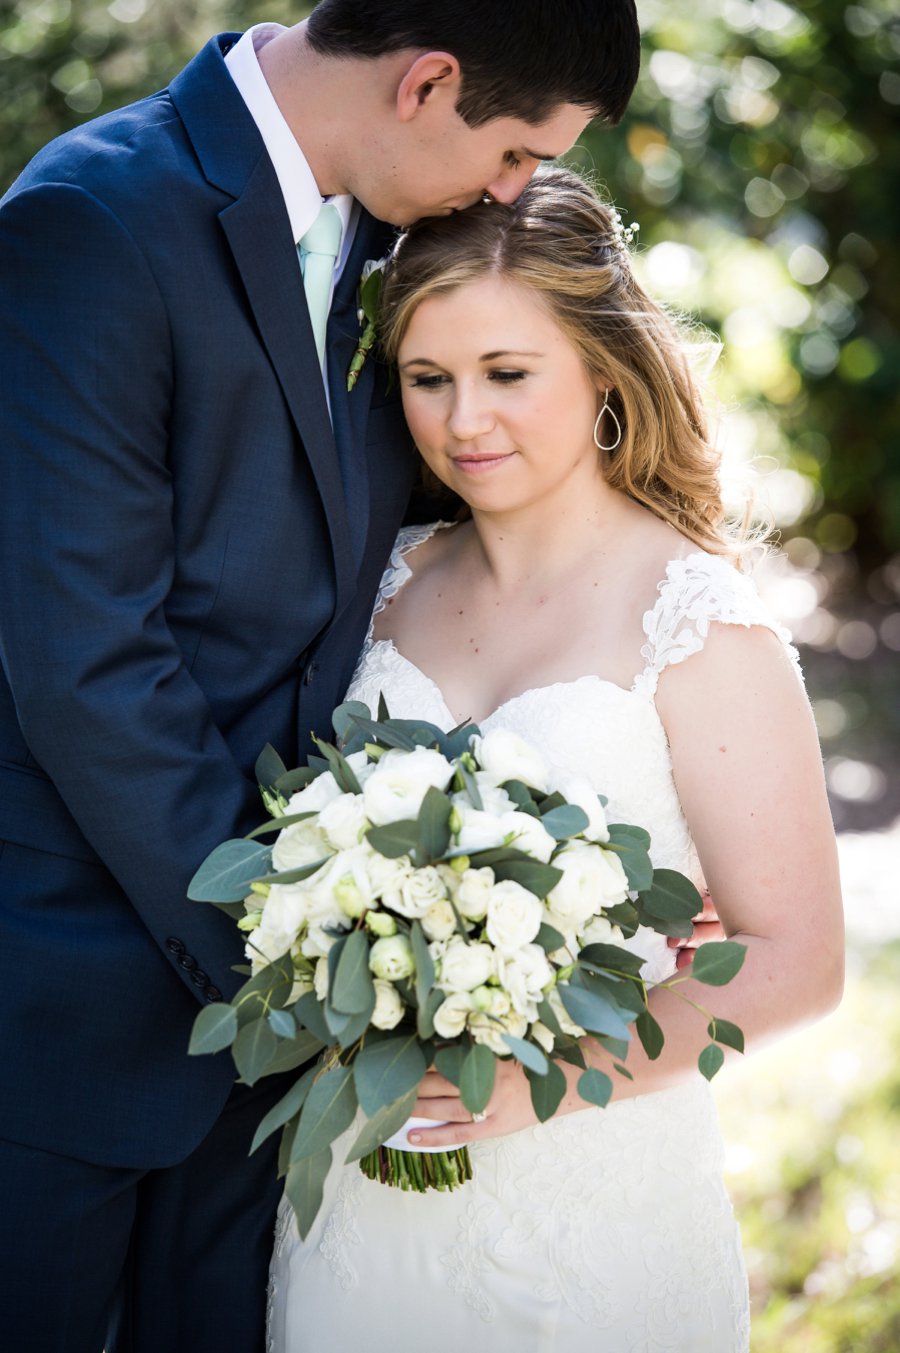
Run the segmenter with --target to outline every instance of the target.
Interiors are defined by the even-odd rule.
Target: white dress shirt
[[[279,108],[262,72],[257,54],[261,47],[279,33],[287,31],[283,25],[264,22],[248,29],[225,56],[226,66],[259,131],[274,168],[289,217],[294,240],[297,244],[316,219],[324,201],[331,202],[338,210],[342,224],[341,246],[336,260],[332,289],[340,278],[352,245],[359,214],[359,203],[348,193],[323,199],[306,157]]]

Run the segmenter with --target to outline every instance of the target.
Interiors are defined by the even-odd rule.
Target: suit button
[[[310,686],[318,669],[318,664],[314,662],[310,662],[308,665],[304,674],[303,681],[304,685]]]
[[[181,968],[189,972],[193,971],[196,967],[196,961],[192,956],[185,954],[178,958],[178,963]]]
[[[180,955],[186,953],[186,947],[182,941],[175,937],[170,937],[165,941],[166,947],[171,954]]]
[[[191,979],[197,986],[204,987],[208,985],[209,981],[207,974],[199,969],[197,969],[191,972]]]
[[[206,1001],[210,1003],[218,1002],[222,1000],[222,993],[216,986],[209,986],[204,993]]]

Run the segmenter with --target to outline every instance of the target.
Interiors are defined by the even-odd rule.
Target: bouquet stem
[[[472,1177],[472,1168],[467,1146],[440,1152],[412,1152],[382,1146],[360,1159],[360,1169],[369,1179],[406,1190],[423,1193],[431,1189],[445,1191],[459,1187]]]

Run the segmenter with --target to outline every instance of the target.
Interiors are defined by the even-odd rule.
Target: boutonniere
[[[376,323],[382,288],[384,270],[390,256],[389,254],[378,260],[369,260],[365,263],[359,284],[359,306],[358,315],[361,328],[361,333],[357,347],[348,370],[347,381],[347,392],[352,391],[376,337]]]

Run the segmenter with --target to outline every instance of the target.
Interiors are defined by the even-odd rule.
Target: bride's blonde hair
[[[675,321],[646,294],[633,275],[618,213],[572,170],[553,166],[539,170],[514,204],[483,202],[450,217],[424,219],[403,234],[385,276],[379,319],[380,340],[387,359],[394,361],[414,311],[424,300],[488,275],[502,277],[539,295],[594,377],[610,387],[609,402],[621,425],[622,440],[608,456],[607,482],[632,497],[707,551],[734,556],[742,552],[736,534],[727,527],[719,480],[719,456],[710,443],[705,411],[689,366],[685,345]]]

